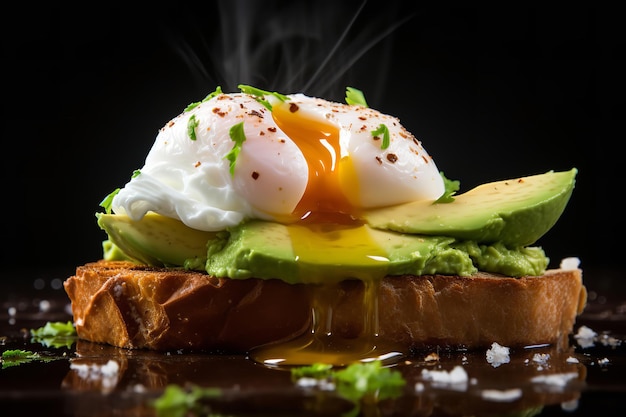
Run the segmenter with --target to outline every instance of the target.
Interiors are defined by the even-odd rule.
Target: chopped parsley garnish
[[[99,204],[99,206],[105,209],[106,214],[111,214],[113,198],[120,192],[121,188],[116,188],[116,189],[107,195]],[[131,179],[135,178],[141,174],[141,170],[137,169],[132,172]]]
[[[386,125],[384,124],[380,124],[378,128],[375,130],[371,131],[372,136],[377,137],[381,134],[383,136],[383,140],[381,144],[381,149],[385,149],[389,147],[390,143],[390,134],[388,129]]]
[[[360,105],[365,107],[369,107],[366,101],[363,93],[361,90],[351,87],[346,87],[346,95],[345,100],[347,104],[352,105]]]
[[[242,93],[247,94],[253,95],[258,102],[264,106],[270,111],[272,111],[272,105],[264,97],[268,95],[274,96],[283,102],[289,100],[288,96],[275,92],[271,92],[259,89],[251,86],[240,84],[238,87]]]
[[[291,370],[291,375],[293,379],[298,379],[303,377],[307,377],[319,379],[325,378],[331,376],[333,366],[329,364],[320,363],[316,363],[311,365],[293,368]]]
[[[206,96],[203,100],[197,102],[191,103],[185,108],[183,112],[186,112],[191,110],[196,107],[200,104],[207,101],[220,94],[222,94],[222,91],[221,86],[217,86],[215,91],[214,91]]]
[[[440,172],[440,176],[443,178],[444,182],[445,189],[443,195],[438,198],[434,203],[450,203],[454,201],[454,196],[460,187],[460,181],[456,180],[450,180],[446,178],[443,172]]]
[[[367,363],[354,363],[342,369],[334,370],[332,365],[320,363],[291,369],[292,380],[296,381],[301,378],[311,378],[327,381],[335,386],[338,395],[352,403],[354,407],[351,411],[344,413],[342,417],[356,417],[361,411],[362,406],[375,406],[378,401],[396,398],[402,395],[406,382],[400,371],[383,367],[381,361],[377,360]],[[189,415],[211,415],[211,407],[206,400],[218,398],[223,394],[219,388],[203,387],[192,385],[185,388],[175,384],[169,384],[165,389],[162,395],[150,403],[156,410],[158,417],[183,417]]]
[[[356,404],[362,399],[366,397],[371,397],[376,400],[383,400],[389,398],[396,398],[401,394],[406,382],[402,375],[399,371],[384,367],[379,360],[366,363],[356,363],[335,372],[334,377],[339,395],[351,401]]]
[[[121,189],[117,187],[114,191],[109,194],[101,201],[99,205],[104,208],[107,214],[111,214],[111,209],[113,198],[118,194]]]
[[[7,350],[3,352],[0,358],[0,362],[2,363],[2,369],[23,364],[28,363],[35,361],[41,361],[48,362],[54,360],[54,358],[47,358],[43,357],[37,353],[31,351],[25,350],[15,349],[17,350]]]
[[[319,363],[308,366],[295,368],[291,370],[292,379],[311,378],[328,381],[334,384],[339,395],[354,404],[354,408],[350,412],[343,414],[344,417],[360,415],[362,404],[371,404],[383,399],[395,398],[401,395],[406,382],[402,375],[399,371],[383,367],[380,360],[367,363],[354,363],[343,369],[333,370],[331,365]]]
[[[30,331],[33,342],[40,343],[45,346],[58,348],[64,346],[69,348],[76,340],[77,334],[72,322],[68,321],[66,322],[47,322],[44,326],[37,329],[31,329]]]
[[[237,158],[241,150],[243,143],[246,139],[243,127],[244,127],[244,122],[241,122],[232,126],[229,131],[229,135],[234,144],[232,148],[224,158],[230,160],[230,172],[231,176],[234,175],[234,171]]]
[[[211,410],[209,406],[202,403],[203,399],[217,398],[221,395],[221,391],[217,388],[204,388],[196,386],[192,386],[188,391],[179,386],[170,383],[165,389],[164,393],[152,403],[159,417],[183,417],[189,415],[210,415]]]
[[[199,123],[199,122],[196,118],[196,114],[194,114],[190,116],[190,117],[187,124],[187,133],[191,140],[195,141],[196,139],[196,132],[195,130]]]

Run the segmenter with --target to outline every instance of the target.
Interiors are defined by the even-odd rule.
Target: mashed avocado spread
[[[445,274],[469,276],[480,270],[514,277],[543,274],[549,261],[542,248],[532,245],[554,225],[562,213],[573,191],[577,169],[567,170],[484,184],[458,196],[446,203],[416,202],[368,211],[363,214],[364,224],[341,227],[320,225],[284,224],[258,220],[251,220],[219,232],[205,232],[192,229],[177,221],[151,212],[136,222],[123,215],[98,213],[98,225],[109,234],[104,246],[106,259],[130,259],[143,264],[202,270],[214,276],[241,279],[253,277],[266,279],[277,278],[290,283],[312,283],[353,279],[374,279],[387,275],[403,275]]]

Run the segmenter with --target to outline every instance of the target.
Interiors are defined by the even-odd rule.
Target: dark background
[[[5,21],[15,20],[14,30],[2,25],[3,65],[2,212],[2,280],[11,279],[26,267],[60,275],[71,274],[76,265],[99,259],[104,233],[97,227],[94,216],[104,195],[125,184],[134,169],[140,168],[159,128],[191,102],[200,100],[218,85],[230,93],[241,83],[285,93],[299,92],[342,101],[346,85],[363,89],[370,106],[396,116],[416,135],[449,178],[461,180],[462,192],[480,183],[576,167],[579,171],[576,190],[561,220],[540,242],[555,266],[565,256],[580,256],[588,285],[605,287],[617,281],[622,258],[623,204],[621,143],[624,138],[626,39],[622,15],[609,8],[456,8],[434,9],[413,6],[420,2],[368,1],[327,2],[232,1],[137,9],[92,5],[89,11],[60,6],[24,9],[5,14]]]

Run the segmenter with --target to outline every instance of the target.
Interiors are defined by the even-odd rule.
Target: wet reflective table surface
[[[15,363],[4,359],[0,371],[0,415],[91,416],[157,416],[153,403],[171,383],[184,387],[196,386],[221,389],[218,396],[203,400],[205,415],[220,416],[346,416],[355,411],[355,404],[328,386],[307,386],[297,383],[287,370],[269,368],[255,363],[244,356],[199,352],[157,352],[128,350],[77,340],[53,344],[32,337],[30,330],[39,328],[50,322],[66,322],[72,318],[67,297],[61,288],[59,278],[20,287],[3,285],[0,295],[0,351],[25,350],[37,353],[36,359]],[[509,362],[496,366],[486,360],[486,351],[420,352],[392,368],[402,373],[406,384],[397,397],[375,401],[360,401],[360,416],[553,416],[626,415],[626,294],[620,291],[591,289],[588,306],[576,323],[569,347],[561,351],[549,346],[510,349]],[[575,337],[578,332],[587,329],[587,338]]]

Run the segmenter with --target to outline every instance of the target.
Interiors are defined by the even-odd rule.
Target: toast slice
[[[64,286],[71,302],[77,333],[81,339],[132,349],[172,350],[184,349],[244,353],[256,346],[297,336],[309,328],[311,321],[311,298],[306,284],[289,284],[282,281],[257,279],[235,280],[213,277],[204,273],[174,269],[145,267],[128,262],[102,260],[77,267],[76,274],[65,280]],[[586,293],[580,269],[556,269],[546,271],[545,275],[514,278],[480,272],[470,277],[438,275],[416,276],[389,276],[382,280],[378,292],[379,336],[409,349],[454,348],[476,349],[490,346],[494,342],[508,346],[522,346],[548,343],[566,347],[577,316],[586,304]],[[362,332],[365,312],[363,302],[364,284],[356,279],[339,283],[337,303],[333,310],[333,331],[345,338],[356,337]]]

